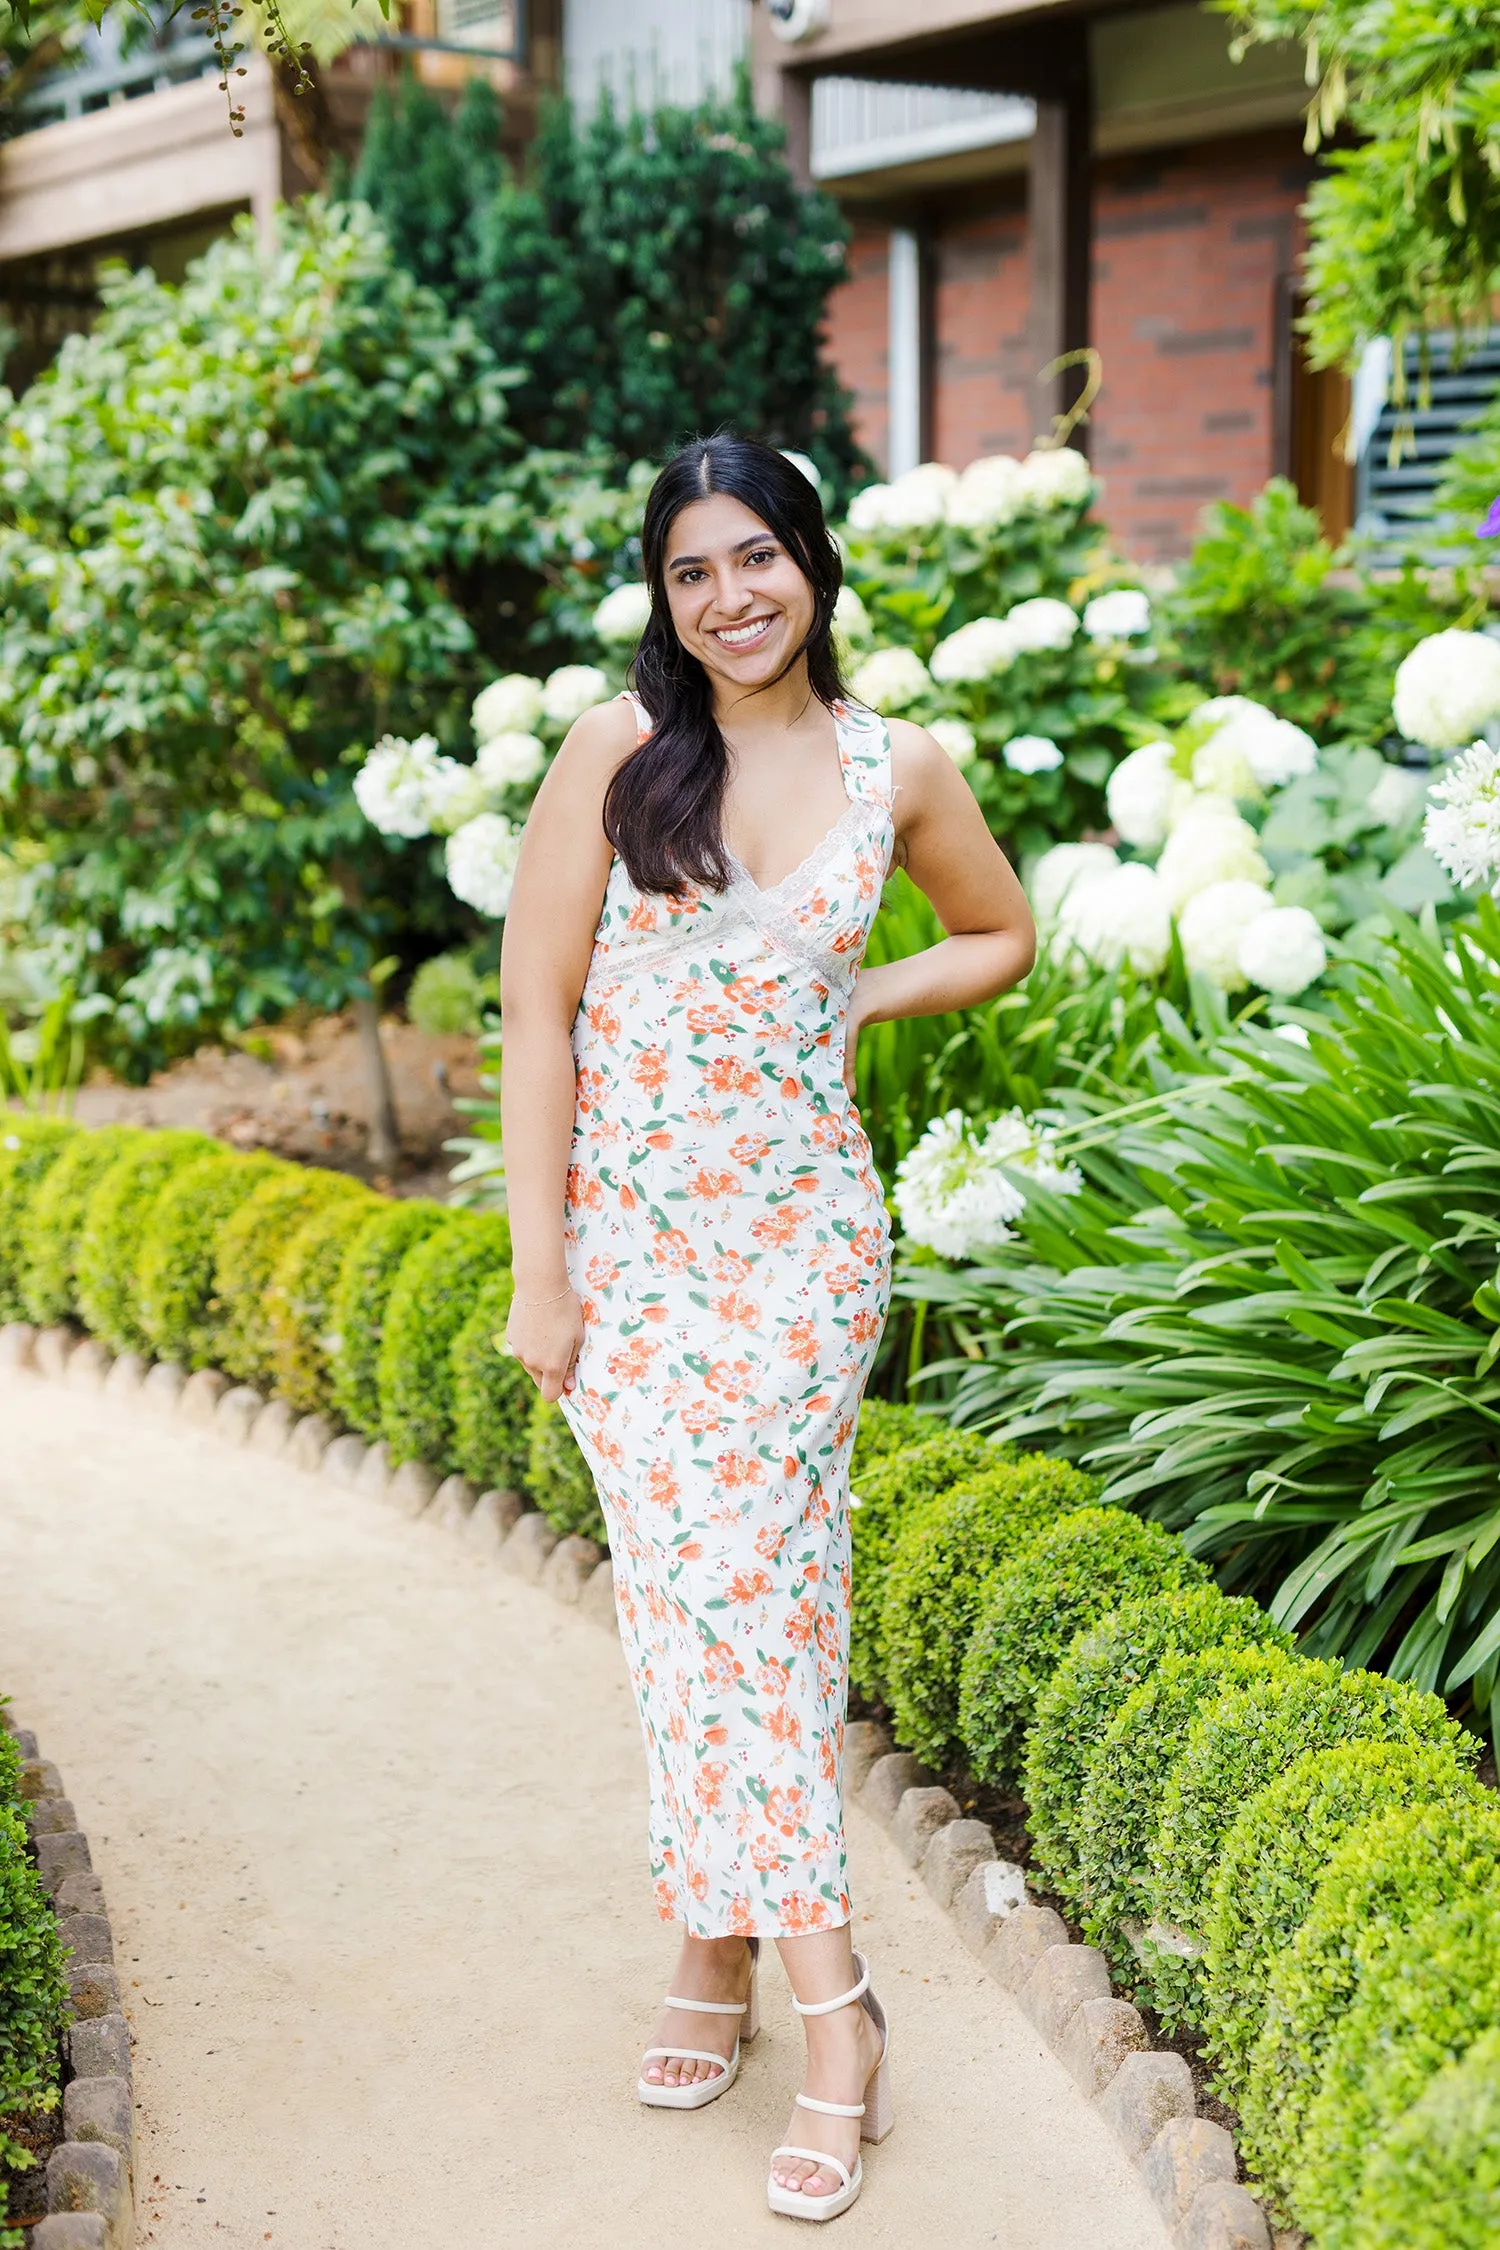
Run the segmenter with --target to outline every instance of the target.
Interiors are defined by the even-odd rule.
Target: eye
[[[770,562],[776,560],[776,551],[772,546],[751,551],[745,558],[747,563]]]
[[[677,573],[676,582],[682,586],[694,584],[701,580],[705,575],[701,568],[694,566],[689,566]]]

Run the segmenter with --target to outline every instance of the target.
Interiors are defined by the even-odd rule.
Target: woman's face
[[[766,685],[783,671],[812,626],[815,608],[812,587],[780,541],[742,501],[718,493],[691,503],[678,514],[669,531],[665,554],[665,579],[673,624],[681,642],[715,680],[742,693]]]

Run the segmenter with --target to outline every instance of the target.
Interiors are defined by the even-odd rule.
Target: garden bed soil
[[[401,1161],[393,1176],[376,1177],[368,1157],[370,1102],[363,1053],[350,1015],[314,1019],[297,1030],[283,1025],[248,1033],[233,1047],[205,1046],[160,1072],[145,1087],[132,1087],[101,1071],[80,1090],[74,1114],[88,1127],[114,1122],[202,1130],[243,1151],[264,1149],[296,1161],[343,1170],[402,1195],[446,1195],[452,1158],[443,1154],[443,1142],[470,1129],[468,1119],[455,1108],[455,1099],[479,1094],[477,1041],[468,1035],[428,1035],[395,1015],[382,1018],[381,1029],[400,1127]]]

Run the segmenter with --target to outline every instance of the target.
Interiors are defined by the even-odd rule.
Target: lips
[[[776,621],[774,616],[768,615],[750,620],[731,628],[712,629],[712,635],[727,651],[736,652],[754,648],[763,641]]]

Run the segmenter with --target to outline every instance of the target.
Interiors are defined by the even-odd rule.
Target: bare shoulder
[[[610,781],[619,767],[637,746],[638,723],[634,706],[621,696],[585,711],[572,726],[552,764],[547,778],[554,796],[565,793],[570,798],[591,796],[601,803]]]
[[[972,792],[952,759],[930,732],[913,721],[893,718],[887,722],[892,751],[893,815],[898,837],[903,837],[930,816],[942,817],[973,805]]]

